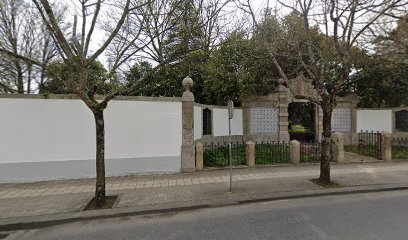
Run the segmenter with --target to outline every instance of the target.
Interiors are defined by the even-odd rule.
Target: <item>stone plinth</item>
[[[387,132],[381,132],[381,147],[380,145],[381,151],[381,160],[387,161],[391,161],[392,159],[392,145],[391,147],[392,139],[392,134]]]
[[[195,153],[196,159],[196,166],[195,166],[197,171],[202,171],[204,167],[203,164],[204,151],[204,147],[202,143],[200,143],[200,142],[196,144],[196,155]]]
[[[290,140],[290,159],[291,163],[296,164],[300,163],[300,142],[296,140],[292,140],[291,142]]]
[[[344,135],[341,133],[340,133],[337,132],[332,134],[332,141],[333,161],[337,162],[338,163],[344,163],[349,161],[349,159],[345,159],[344,154]]]
[[[253,168],[255,167],[255,143],[251,142],[253,141],[248,141],[246,144],[246,163],[248,167]]]

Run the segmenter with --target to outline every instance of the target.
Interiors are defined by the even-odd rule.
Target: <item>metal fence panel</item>
[[[407,159],[408,161],[408,138],[397,138],[392,140],[392,158],[395,159]]]
[[[321,142],[301,142],[300,145],[300,162],[303,163],[316,163],[320,162],[321,154]]]
[[[369,131],[360,131],[358,134],[359,143],[358,146],[358,151],[360,155],[370,156],[379,159],[381,158],[381,135],[379,132]]]
[[[209,144],[204,144],[204,167],[224,167],[229,166],[229,143],[213,143]],[[231,147],[232,153],[232,165],[236,166],[241,165],[246,165],[246,147],[245,143],[239,142],[233,142]]]
[[[287,142],[257,142],[255,145],[255,163],[258,164],[273,164],[286,163],[290,163],[290,152],[289,143]]]

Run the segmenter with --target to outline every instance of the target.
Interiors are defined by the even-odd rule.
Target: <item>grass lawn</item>
[[[298,133],[304,133],[308,130],[305,127],[299,124],[295,124],[290,126],[292,127],[289,129],[289,132]]]
[[[361,147],[360,152],[358,146],[344,146],[344,150],[346,151],[364,155],[376,157],[376,155],[372,148],[367,146],[365,146]],[[400,146],[393,146],[392,149],[392,159],[404,159],[408,160],[408,147]]]
[[[361,146],[360,148],[357,146],[353,146],[349,145],[351,146],[344,146],[344,150],[348,152],[350,152],[362,155],[374,157],[377,157],[377,153],[373,147],[371,146]]]
[[[357,153],[357,154],[359,153],[358,146],[348,145],[349,146],[344,146],[344,150],[348,152]]]

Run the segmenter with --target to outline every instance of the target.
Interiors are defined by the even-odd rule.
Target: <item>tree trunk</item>
[[[20,94],[24,94],[24,87],[23,72],[22,68],[19,62],[16,59],[15,64],[15,65],[17,73],[17,92]]]
[[[27,94],[30,94],[31,92],[31,88],[32,72],[32,66],[30,65],[28,66],[27,81]]]
[[[329,106],[332,104],[328,103],[326,104],[322,104],[323,116],[323,136],[321,146],[321,151],[320,170],[320,174],[319,181],[324,184],[330,183],[330,165],[331,133],[331,126],[332,112],[332,108]]]
[[[105,191],[105,137],[104,118],[104,114],[103,109],[94,109],[93,111],[95,120],[96,130],[96,181],[95,196],[97,208],[101,208],[105,203],[105,196],[106,198]]]
[[[45,75],[45,64],[43,63],[41,67],[40,81],[39,86],[39,94],[43,94],[44,92]]]

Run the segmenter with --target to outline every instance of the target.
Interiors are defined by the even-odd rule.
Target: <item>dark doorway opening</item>
[[[294,102],[289,104],[288,108],[289,118],[289,124],[288,128],[291,141],[292,140],[297,140],[302,142],[307,141],[315,141],[315,104],[308,102]]]
[[[203,135],[211,135],[212,131],[212,111],[210,109],[206,108],[203,111]]]

